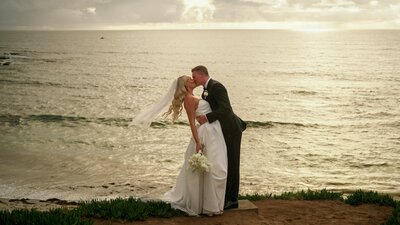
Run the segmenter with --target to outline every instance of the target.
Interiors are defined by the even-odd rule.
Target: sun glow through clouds
[[[87,13],[95,15],[96,13],[96,8],[92,7],[90,7],[86,9],[86,11]]]
[[[183,0],[184,8],[185,8],[182,14],[182,18],[186,21],[190,21],[201,22],[211,20],[213,17],[214,12],[216,8],[213,4],[212,0]]]

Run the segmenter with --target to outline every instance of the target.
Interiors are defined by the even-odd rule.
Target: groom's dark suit
[[[240,156],[240,149],[242,133],[246,128],[246,123],[239,118],[233,111],[230,102],[226,88],[216,80],[210,79],[206,88],[202,95],[202,98],[209,102],[212,112],[206,115],[208,122],[211,123],[217,120],[220,121],[221,126],[227,147],[228,169],[227,181],[225,199],[225,207],[229,207],[233,205],[233,207],[237,206],[239,189],[239,178]]]

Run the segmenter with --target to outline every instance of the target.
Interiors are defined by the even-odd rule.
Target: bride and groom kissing
[[[182,109],[185,109],[191,130],[192,137],[186,150],[183,165],[177,178],[175,186],[160,199],[170,203],[172,207],[183,211],[190,215],[221,215],[225,209],[238,208],[240,149],[242,133],[246,128],[246,123],[233,113],[226,88],[220,83],[210,77],[206,66],[198,65],[191,70],[192,76],[181,76],[174,81],[166,95],[159,101],[140,113],[134,120],[134,124],[143,124],[148,126],[158,113],[168,105],[168,110],[163,116],[172,116],[172,122],[176,121],[181,114]],[[193,171],[189,165],[190,158],[201,150],[211,166],[208,172]],[[193,91],[197,86],[203,86],[204,90],[200,99],[194,95]]]

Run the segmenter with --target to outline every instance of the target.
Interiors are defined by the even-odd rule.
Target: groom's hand
[[[205,115],[201,115],[197,117],[196,118],[196,119],[201,125],[207,122],[208,121],[206,116]]]

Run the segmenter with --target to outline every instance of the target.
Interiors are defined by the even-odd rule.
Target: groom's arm
[[[226,88],[220,83],[217,83],[213,85],[213,97],[217,103],[218,104],[218,108],[214,110],[210,113],[206,114],[207,119],[209,123],[211,123],[217,120],[219,120],[225,116],[233,112],[232,111],[232,110],[230,102]]]

